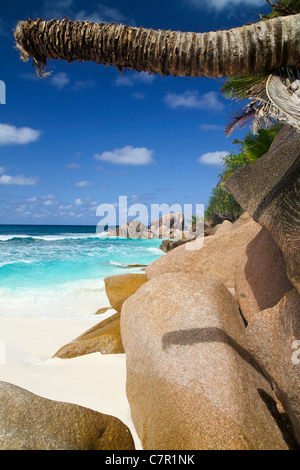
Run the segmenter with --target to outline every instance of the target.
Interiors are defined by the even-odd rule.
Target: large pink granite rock
[[[300,134],[286,125],[276,137],[269,151],[255,162],[240,169],[226,180],[226,187],[231,191],[238,202],[258,223],[269,231],[277,244],[283,252],[287,268],[287,273],[291,282],[300,293]]]
[[[292,289],[282,298],[278,304],[273,307],[264,310],[256,314],[249,324],[246,330],[246,334],[250,350],[257,361],[269,377],[278,397],[289,417],[294,427],[295,435],[300,445],[300,296],[296,289]]]
[[[248,245],[237,266],[235,276],[235,288],[236,296],[245,319],[249,321],[260,311],[275,306],[283,296],[287,292],[293,288],[293,287],[286,274],[286,265],[282,252],[273,239],[271,235],[266,229],[262,228],[256,236]]]
[[[36,395],[15,385],[0,381],[0,450],[135,450],[133,439],[129,429],[118,419],[112,416],[103,414],[77,405],[50,400]]]
[[[233,288],[235,284],[235,272],[236,266],[240,263],[248,245],[255,237],[261,228],[256,222],[252,221],[234,230],[231,230],[219,236],[215,235],[204,238],[203,248],[199,249],[199,244],[198,240],[187,243],[174,249],[147,266],[145,272],[148,279],[152,279],[157,276],[168,272],[179,273],[195,273],[214,276],[221,280],[228,288]]]
[[[144,449],[166,450],[207,449],[213,450],[230,449],[288,449],[287,445],[274,419],[270,413],[267,400],[272,399],[271,387],[247,350],[244,324],[239,314],[238,304],[225,286],[216,278],[181,272],[165,274],[154,278],[145,284],[123,304],[121,316],[121,332],[127,360],[127,394],[131,409],[132,418]]]

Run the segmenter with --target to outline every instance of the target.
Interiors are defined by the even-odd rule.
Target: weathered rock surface
[[[122,305],[121,330],[127,361],[127,392],[133,420],[144,449],[169,450],[200,449],[226,450],[237,449],[288,449],[287,445],[268,407],[272,392],[269,384],[246,349],[245,328],[235,300],[228,290],[218,279],[194,274],[174,273],[156,277],[144,285]]]
[[[59,358],[66,359],[80,356],[97,352],[104,354],[120,354],[124,353],[122,341],[120,334],[120,314],[117,313],[91,328],[81,335],[69,343],[60,348],[53,356]]]
[[[214,276],[221,280],[228,288],[234,288],[235,282],[234,274],[236,267],[245,252],[247,246],[255,237],[262,228],[256,222],[252,221],[234,230],[232,230],[219,236],[204,237],[203,248],[199,249],[198,241],[191,241],[187,244],[180,246],[148,265],[145,271],[147,278],[151,279],[159,275],[170,272],[175,272],[195,273]]]
[[[181,232],[184,230],[184,214],[180,212],[175,213],[165,214],[158,219],[154,221],[152,221],[149,229],[152,233],[157,234],[159,233],[159,229],[161,229],[161,233],[168,231],[172,229]]]
[[[245,211],[232,225],[232,230],[234,230],[252,221],[253,220],[251,216],[246,212]]]
[[[220,235],[229,231],[232,230],[233,223],[228,220],[224,220],[221,224],[216,225],[213,230],[213,234],[212,232],[211,235],[217,234]]]
[[[107,234],[108,237],[112,237],[139,238],[146,232],[146,228],[144,224],[141,222],[137,220],[132,220],[122,225],[111,231]]]
[[[111,307],[105,307],[98,309],[95,313],[95,315],[100,315],[106,313],[109,309],[110,311]]]
[[[286,263],[288,278],[300,293],[300,134],[286,126],[279,133],[275,139],[268,153],[255,162],[240,169],[226,180],[226,187],[231,191],[238,202],[259,224],[267,229],[283,252]]]
[[[110,303],[111,307],[115,309],[118,312],[120,312],[122,307],[123,302],[129,297],[134,294],[139,287],[149,280],[145,274],[134,274],[124,274],[111,276],[104,279],[106,293]]]
[[[177,247],[182,245],[192,240],[190,240],[184,239],[186,240],[164,240],[163,239],[162,244],[159,248],[166,253]]]
[[[287,292],[293,288],[293,287],[287,276],[285,261],[282,252],[269,233],[266,229],[262,228],[253,240],[247,246],[245,252],[241,257],[240,261],[237,265],[235,277],[235,287],[236,295],[244,317],[248,322],[260,311],[275,306],[283,296]]]
[[[300,345],[298,342],[300,339],[300,297],[295,288],[284,296],[277,305],[257,313],[255,317],[249,324],[246,330],[246,335],[250,349],[257,361],[269,376],[277,395],[289,417],[294,427],[296,437],[300,445],[300,365],[297,354],[293,348],[296,340],[296,349],[300,350]]]
[[[21,388],[5,382],[0,382],[0,450],[134,450],[135,448],[132,436],[129,429],[119,419],[77,405],[54,401],[40,397]]]

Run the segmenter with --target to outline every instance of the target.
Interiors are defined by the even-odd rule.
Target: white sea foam
[[[95,239],[105,237],[100,233],[96,233],[94,234],[88,233],[86,234],[73,234],[51,235],[16,235],[12,234],[8,235],[0,235],[0,241],[7,241],[15,239],[30,239],[47,241],[52,242],[52,241],[69,240],[67,239],[74,240],[78,240],[82,239],[95,238]]]
[[[21,263],[26,264],[31,264],[35,262],[37,260],[33,259],[32,260],[20,259],[16,259],[18,260],[10,261],[6,261],[0,262],[0,268],[4,266],[12,265]]]
[[[0,317],[11,318],[9,317],[22,318],[49,318],[53,319],[82,318],[86,318],[92,315],[100,308],[109,306],[109,302],[105,293],[104,282],[102,278],[89,280],[84,279],[65,283],[54,287],[42,287],[18,288],[14,289],[8,288],[0,288]]]
[[[109,263],[110,265],[120,267],[128,267],[128,264],[124,263],[122,263],[112,260],[110,260]]]

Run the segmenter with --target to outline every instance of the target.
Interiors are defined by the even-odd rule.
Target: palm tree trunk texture
[[[25,62],[32,56],[38,72],[44,73],[48,59],[57,59],[71,61],[92,61],[103,64],[116,66],[120,71],[124,68],[164,75],[200,77],[200,76],[215,77],[255,74],[286,66],[294,66],[299,63],[300,51],[300,14],[268,20],[234,29],[207,33],[181,32],[130,27],[125,25],[74,21],[66,19],[45,21],[41,19],[22,21],[18,23],[14,34],[17,45],[21,52],[21,57]]]

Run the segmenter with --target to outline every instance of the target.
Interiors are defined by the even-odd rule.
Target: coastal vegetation
[[[230,192],[225,186],[226,180],[236,171],[244,166],[254,162],[259,158],[268,152],[274,139],[282,127],[282,124],[276,124],[270,128],[259,128],[256,134],[248,130],[243,140],[234,140],[232,144],[239,145],[239,152],[232,151],[224,157],[221,157],[223,162],[223,167],[222,171],[219,175],[219,181],[216,187],[212,189],[211,194],[205,213],[205,219],[214,222],[219,222],[223,220],[228,220],[233,222],[243,213],[243,209],[238,203]]]

